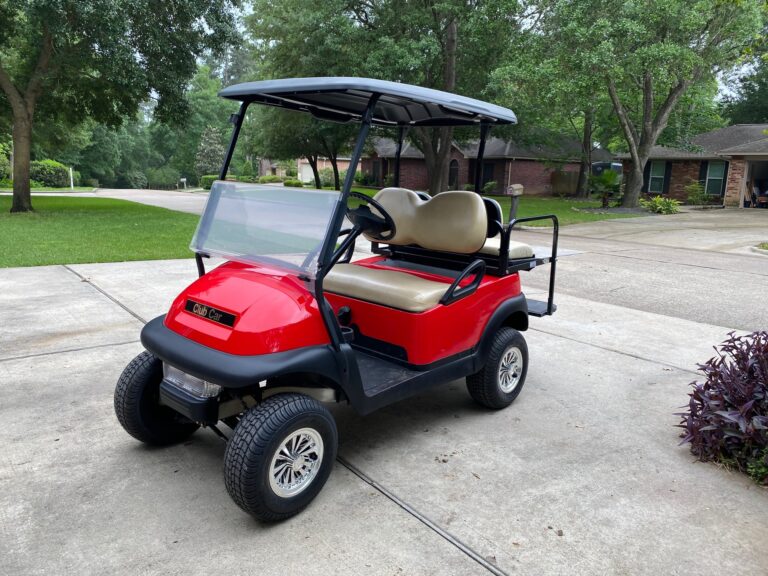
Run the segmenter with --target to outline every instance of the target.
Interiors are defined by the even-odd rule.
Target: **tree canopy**
[[[160,119],[183,118],[186,111],[186,82],[196,72],[198,58],[208,50],[219,51],[235,36],[233,0],[212,3],[205,0],[190,0],[183,2],[155,2],[151,0],[73,0],[65,3],[54,0],[4,0],[0,5],[3,25],[0,29],[0,86],[6,106],[11,109],[14,147],[14,194],[12,211],[30,211],[29,166],[33,125],[37,116],[49,116],[74,124],[88,117],[115,126],[124,118],[134,116],[140,103],[151,98],[156,101],[155,114]]]

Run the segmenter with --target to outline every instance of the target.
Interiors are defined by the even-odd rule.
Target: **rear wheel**
[[[249,410],[241,419],[227,445],[224,464],[225,485],[230,496],[244,510],[262,521],[276,521],[295,515],[308,505],[321,490],[331,472],[337,449],[337,431],[335,422],[329,411],[317,401],[304,394],[277,394]]]
[[[162,362],[146,350],[133,359],[124,370],[117,383],[114,395],[114,407],[119,422],[130,435],[145,443],[155,445],[166,445],[183,441],[196,431],[199,425],[171,409],[159,403],[159,389],[163,377]]]
[[[503,327],[495,335],[485,367],[478,372],[467,377],[467,387],[470,394],[475,401],[484,406],[493,409],[502,409],[512,403],[519,394],[524,384],[527,373],[528,355],[527,345],[522,335],[518,331],[511,328]]]

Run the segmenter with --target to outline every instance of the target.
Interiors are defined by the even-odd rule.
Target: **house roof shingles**
[[[701,134],[693,138],[692,142],[699,150],[686,150],[662,146],[653,146],[650,156],[651,159],[671,160],[703,159],[719,159],[724,156],[739,155],[763,155],[768,154],[768,124],[738,124]],[[630,159],[630,154],[623,153],[616,156],[621,159]]]

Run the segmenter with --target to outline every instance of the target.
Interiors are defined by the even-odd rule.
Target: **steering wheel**
[[[346,215],[355,227],[379,241],[385,242],[394,238],[396,231],[395,222],[389,213],[383,208],[379,202],[368,196],[357,192],[353,192],[348,196],[357,198],[372,206],[378,211],[380,215],[375,214],[367,205],[362,205],[354,209],[347,208]]]

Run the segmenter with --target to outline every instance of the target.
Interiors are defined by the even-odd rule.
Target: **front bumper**
[[[141,342],[146,349],[165,362],[186,373],[229,389],[242,389],[257,386],[261,381],[287,374],[305,373],[318,374],[337,382],[342,381],[336,356],[332,348],[327,345],[305,347],[276,353],[251,356],[229,354],[200,344],[171,330],[164,325],[164,315],[147,322],[141,333]]]

